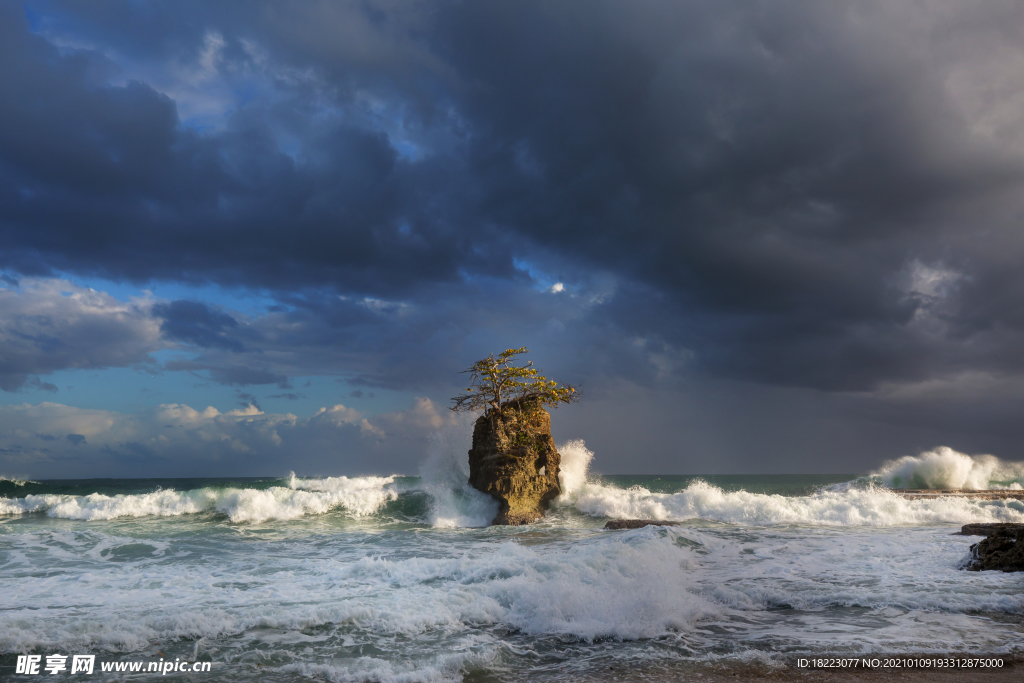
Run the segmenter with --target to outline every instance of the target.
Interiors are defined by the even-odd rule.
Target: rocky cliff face
[[[472,446],[469,452],[470,476],[469,483],[475,488],[496,498],[501,506],[498,514],[491,524],[510,525],[527,524],[542,518],[550,501],[561,494],[558,479],[560,459],[550,432],[550,415],[537,404],[517,401],[506,406],[500,413],[480,417],[475,423]]]

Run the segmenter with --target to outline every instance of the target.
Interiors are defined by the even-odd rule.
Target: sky
[[[1024,383],[1024,5],[1013,0],[827,3],[786,1],[311,2],[0,1],[0,474],[36,478],[413,474],[445,433],[468,439],[468,421],[446,409],[466,378],[458,373],[486,355],[522,345],[548,377],[582,387],[583,400],[553,413],[555,440],[582,439],[595,454],[593,469],[608,473],[859,473],[939,445],[1022,461]]]

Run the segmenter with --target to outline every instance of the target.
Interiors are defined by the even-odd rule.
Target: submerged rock
[[[992,533],[986,538],[970,547],[970,553],[964,567],[970,571],[997,570],[1007,572],[1024,571],[1024,525],[1013,525],[1018,528],[990,529]]]
[[[518,525],[531,523],[543,517],[550,501],[560,494],[559,476],[560,457],[550,432],[550,414],[535,402],[513,401],[504,407],[501,412],[493,411],[477,419],[474,427],[472,448],[469,452],[470,484],[475,488],[496,498],[501,505],[492,525]]]
[[[612,520],[606,523],[605,529],[619,530],[620,529],[635,529],[647,526],[680,526],[679,522],[660,520],[652,520],[633,519],[629,520]]]

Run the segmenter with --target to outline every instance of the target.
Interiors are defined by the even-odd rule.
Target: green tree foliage
[[[492,355],[475,363],[472,367],[463,371],[471,376],[471,381],[464,393],[452,399],[453,405],[449,408],[456,412],[463,412],[483,410],[485,415],[501,414],[509,404],[557,407],[561,403],[573,403],[579,399],[578,389],[570,385],[562,385],[539,374],[538,370],[533,368],[533,362],[529,361],[522,365],[516,365],[516,356],[530,352],[526,347],[516,349],[509,349],[496,356]]]

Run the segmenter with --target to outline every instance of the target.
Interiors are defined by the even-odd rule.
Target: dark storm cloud
[[[280,296],[287,305],[282,309],[244,318],[232,332],[245,341],[244,353],[220,344],[191,349],[198,355],[166,363],[167,370],[205,371],[218,383],[242,385],[275,383],[285,387],[290,376],[334,375],[356,386],[423,390],[446,385],[462,368],[462,345],[471,337],[489,346],[499,346],[521,326],[540,327],[552,316],[579,317],[578,304],[554,301],[551,295],[508,285],[504,280],[479,281],[470,293],[457,285],[432,286],[406,300],[396,302],[364,297],[347,297],[315,292]],[[492,302],[502,300],[502,312],[493,311]]]
[[[168,362],[165,366],[167,370],[177,371],[208,372],[214,381],[221,384],[239,386],[275,384],[282,388],[291,388],[288,378],[285,374],[273,372],[269,370],[243,365],[215,365],[200,361],[180,360],[174,360]]]
[[[164,319],[159,328],[166,339],[185,342],[201,347],[213,347],[233,351],[241,351],[245,348],[242,343],[229,335],[232,330],[238,327],[237,321],[228,314],[214,310],[201,302],[177,300],[166,304],[156,304],[151,308],[153,316]]]
[[[478,5],[450,19],[439,42],[481,87],[469,90],[464,107],[490,124],[490,146],[480,145],[476,162],[488,170],[512,166],[505,157],[525,148],[537,173],[536,183],[522,182],[502,207],[511,222],[537,242],[567,253],[573,252],[648,284],[652,297],[616,297],[617,319],[629,329],[659,334],[697,351],[697,363],[720,375],[833,389],[871,389],[881,380],[910,380],[966,367],[1021,370],[1015,343],[965,345],[955,330],[966,321],[994,254],[963,222],[968,211],[992,242],[1012,240],[1021,206],[1022,155],[972,134],[947,89],[951,55],[910,24],[913,19],[956,33],[967,45],[1001,33],[997,21],[1021,27],[1018,9],[991,7],[971,29],[957,30],[963,16],[885,16],[880,7],[865,8],[859,36],[847,14],[801,3],[773,3],[770,13],[728,4],[711,6],[648,3],[622,10],[607,5],[584,21],[572,6]],[[914,289],[913,279],[928,264],[949,268],[950,290],[933,297]],[[987,292],[997,304],[1017,308],[1012,288]],[[902,49],[909,41],[921,57]],[[994,326],[999,315],[982,317]]]
[[[203,136],[181,126],[173,100],[134,79],[119,87],[96,82],[93,74],[106,60],[91,50],[65,53],[27,30],[27,22],[8,4],[0,34],[0,81],[5,87],[0,109],[5,125],[0,133],[0,172],[4,189],[0,207],[4,220],[3,265],[25,273],[44,274],[54,268],[139,280],[155,278],[206,280],[276,287],[311,284],[375,290],[407,288],[420,279],[451,279],[463,263],[482,260],[468,252],[465,238],[448,228],[446,209],[424,213],[419,195],[455,190],[431,179],[448,173],[436,161],[413,165],[401,162],[383,132],[348,125],[339,117],[319,126],[308,125],[311,112],[296,104],[302,130],[298,162],[280,149],[269,124],[274,111],[238,111],[219,134]],[[398,231],[402,225],[412,226],[409,236]]]
[[[866,3],[852,7],[783,1],[768,3],[612,2],[371,4],[242,3],[143,5],[28,4],[34,32],[19,5],[6,4],[0,26],[0,260],[10,271],[28,275],[62,271],[142,282],[156,278],[269,290],[283,305],[264,319],[245,322],[197,303],[174,302],[156,310],[164,337],[199,347],[203,355],[176,367],[208,370],[219,383],[284,385],[302,366],[349,375],[353,384],[406,388],[443,384],[460,352],[519,329],[555,349],[572,339],[565,361],[595,373],[655,379],[687,369],[763,383],[856,391],[972,371],[1012,375],[1024,371],[1020,218],[1024,209],[1024,139],[1020,135],[1022,9],[1015,3]],[[536,284],[525,261],[596,301],[570,316],[526,303]],[[187,92],[159,75],[193,62],[206,64],[189,83],[215,83]],[[245,85],[258,94],[224,107],[215,125],[203,107]],[[482,280],[508,283],[489,304],[503,319],[493,323],[477,289]],[[609,273],[616,283],[598,296],[586,281],[588,272]]]
[[[39,390],[46,391],[52,393],[56,393],[58,390],[57,386],[51,383],[43,381],[38,377],[30,377],[24,383],[24,385]],[[8,382],[7,387],[0,387],[8,391],[11,391],[14,383]]]

